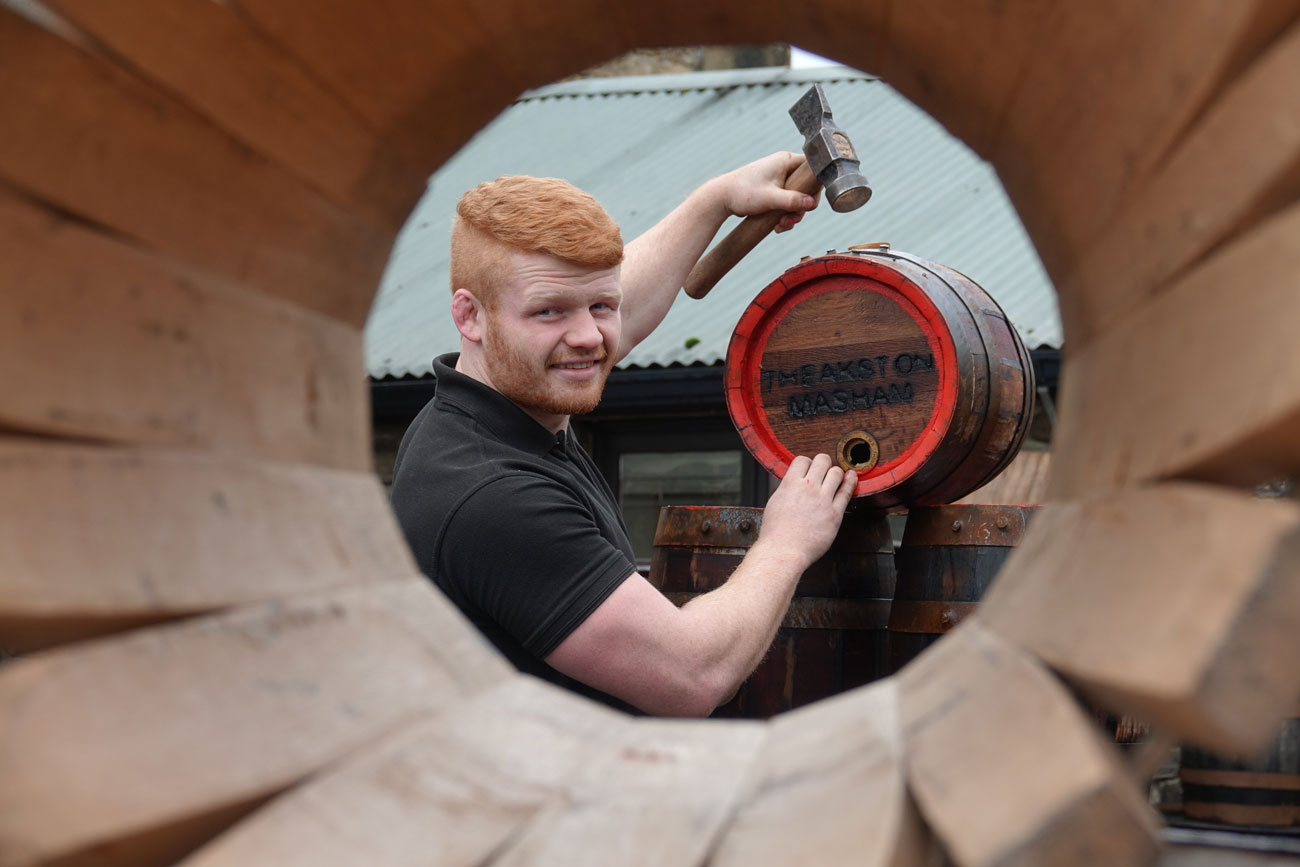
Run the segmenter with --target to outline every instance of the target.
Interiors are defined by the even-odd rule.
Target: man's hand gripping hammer
[[[835,124],[821,84],[814,84],[789,111],[796,126],[805,137],[803,149],[805,161],[791,173],[783,184],[785,188],[812,195],[823,187],[832,209],[838,212],[852,211],[866,203],[873,193],[865,177],[860,173],[857,155],[847,135]],[[747,217],[729,234],[702,257],[687,277],[683,288],[693,298],[703,298],[723,276],[775,228],[784,213],[779,211]]]

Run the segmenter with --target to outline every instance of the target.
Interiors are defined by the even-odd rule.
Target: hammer
[[[866,179],[858,170],[860,162],[848,137],[833,121],[830,108],[820,84],[814,84],[788,112],[805,138],[803,149],[805,160],[785,180],[783,187],[812,195],[823,186],[832,209],[838,212],[852,211],[866,203],[873,193]],[[723,276],[777,226],[784,212],[775,211],[746,217],[736,228],[699,260],[684,282],[685,292],[694,299],[703,298]]]

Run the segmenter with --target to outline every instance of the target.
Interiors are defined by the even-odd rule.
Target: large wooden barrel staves
[[[889,619],[890,668],[895,672],[973,612],[1012,550],[1020,543],[1036,506],[970,504],[914,508],[908,514],[902,541],[896,555],[897,581]]]
[[[730,700],[716,710],[713,716],[767,718],[871,681],[887,674],[887,620],[895,575],[891,534],[885,517],[881,513],[849,510],[829,551],[802,575],[778,634],[763,661]],[[731,576],[758,537],[764,511],[760,508],[718,506],[670,506],[662,508],[654,542],[649,581],[679,606],[722,585]]]
[[[1179,777],[1182,785],[1183,811],[1187,819],[1236,826],[1300,826],[1300,718],[1292,717],[1283,724],[1277,736],[1261,754],[1249,760],[1232,759],[1189,745],[1183,745]]]
[[[860,475],[855,495],[878,509],[903,504],[935,505],[952,502],[986,483],[1010,462],[1020,448],[1032,415],[1034,380],[1028,351],[1001,309],[981,287],[952,269],[878,246],[804,260],[761,291],[742,315],[729,346],[726,367],[726,401],[732,418],[748,450],[772,473],[782,477],[794,456],[827,453]]]

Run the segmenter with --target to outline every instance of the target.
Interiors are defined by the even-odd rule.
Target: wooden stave
[[[990,355],[993,339],[968,293],[975,291],[992,304],[992,298],[972,281],[955,283],[934,264],[909,255],[886,250],[867,254],[892,259],[900,270],[906,262],[917,286],[934,286],[934,291],[927,293],[945,315],[942,323],[952,334],[959,374],[957,406],[971,406],[957,431],[950,424],[934,454],[914,475],[899,485],[901,500],[910,505],[942,505],[974,490],[978,485],[958,482],[980,474],[967,466],[978,444],[998,417],[991,406],[995,396],[993,365]]]
[[[955,269],[938,263],[928,263],[929,267],[944,275],[946,283],[960,282],[966,292],[992,306],[993,310],[981,309],[990,318],[974,317],[977,324],[983,326],[991,325],[990,319],[999,320],[1005,327],[1000,335],[996,335],[986,344],[997,348],[999,336],[1008,337],[1019,362],[1021,397],[1019,404],[1020,423],[1011,427],[1012,437],[1003,447],[989,450],[989,443],[1004,426],[997,424],[998,414],[1009,395],[996,388],[990,388],[990,406],[981,435],[971,449],[984,451],[985,460],[969,466],[973,479],[975,466],[988,467],[984,476],[977,481],[968,481],[964,473],[959,484],[956,472],[942,490],[927,495],[925,504],[947,504],[979,489],[1000,474],[1018,454],[1024,442],[1034,415],[1036,384],[1031,355],[1022,338],[996,300],[976,282]],[[997,377],[999,385],[1007,385],[1007,378]],[[1011,382],[1015,381],[1015,368],[1007,367],[1012,373]],[[990,379],[994,363],[990,360]]]
[[[956,316],[946,317],[945,324],[958,321],[964,326],[963,345],[974,346],[970,332],[973,327],[984,362],[981,378],[976,371],[975,408],[968,416],[969,427],[978,429],[971,434],[947,435],[936,454],[943,450],[946,473],[933,473],[940,478],[931,489],[909,496],[906,501],[912,505],[932,506],[948,504],[978,489],[1000,473],[1017,455],[1025,439],[1033,412],[1034,381],[1031,358],[1018,333],[996,300],[980,285],[955,269],[899,251],[873,250],[863,253],[909,263],[939,279],[939,288]],[[995,362],[991,351],[997,346],[997,337],[990,332],[989,323],[983,314],[995,312],[1005,325],[1019,360],[1020,381],[1023,385],[1020,422],[1012,427],[1012,436],[1003,449],[987,453],[987,444],[1001,428],[998,414],[1005,396],[995,385],[1005,383],[1004,377],[994,375]],[[920,490],[930,477],[928,464],[909,481]],[[963,455],[961,445],[969,440],[970,445]],[[1014,373],[1017,368],[999,365]],[[932,457],[930,464],[939,463]]]
[[[928,507],[910,510],[896,559],[898,575],[889,623],[890,664],[893,671],[899,671],[924,650],[977,610],[978,604],[1010,554],[1019,543],[1037,506],[969,504]]]
[[[934,452],[924,464],[889,493],[900,504],[926,504],[936,502],[932,487],[939,488],[959,470],[972,446],[965,446],[968,441],[973,443],[983,429],[987,418],[992,382],[986,336],[967,299],[944,278],[912,257],[882,251],[878,252],[864,254],[890,260],[891,268],[919,287],[937,307],[942,317],[934,326],[946,328],[953,341],[956,378],[955,407],[971,407],[964,415],[954,412]]]

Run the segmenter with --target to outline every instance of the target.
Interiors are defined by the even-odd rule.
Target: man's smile
[[[603,372],[603,362],[609,356],[605,355],[600,357],[558,362],[548,365],[549,370],[564,379],[574,383],[585,383],[600,377]]]

